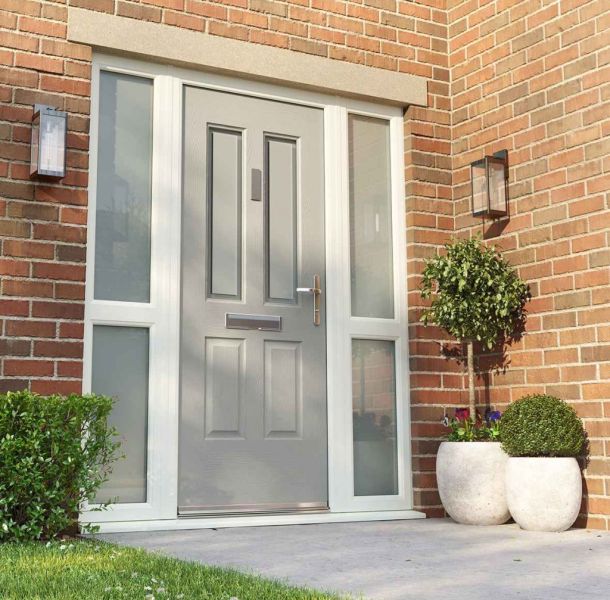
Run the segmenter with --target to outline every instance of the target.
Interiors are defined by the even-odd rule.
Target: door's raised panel
[[[245,340],[239,339],[206,338],[205,346],[205,439],[224,438],[244,438],[244,395],[245,389],[244,352]]]
[[[265,432],[266,438],[296,438],[302,436],[302,359],[301,344],[297,342],[265,341],[264,346],[264,412]]]
[[[297,286],[297,163],[296,140],[265,135],[265,184],[266,216],[266,239],[267,263],[266,267],[267,289],[267,299],[276,302],[295,302],[295,290]]]
[[[241,225],[242,187],[242,135],[240,131],[211,127],[208,131],[208,205],[208,294],[212,296],[240,299],[241,295],[241,245],[242,229]]]

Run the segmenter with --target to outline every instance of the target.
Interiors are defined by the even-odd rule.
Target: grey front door
[[[323,115],[319,109],[185,86],[184,103],[180,442],[179,453],[179,513],[183,515],[225,512],[271,512],[327,508],[327,466],[324,220]],[[298,287],[320,288],[322,295],[296,292]],[[319,324],[314,324],[314,300],[319,299]],[[319,275],[319,285],[313,286],[314,277]]]

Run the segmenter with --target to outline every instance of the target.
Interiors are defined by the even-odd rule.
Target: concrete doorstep
[[[158,551],[171,556],[213,565],[229,567],[298,585],[305,585],[321,590],[348,593],[368,599],[391,600],[490,600],[518,599],[531,600],[610,599],[610,532],[573,529],[563,533],[522,532],[515,524],[489,527],[462,526],[446,519],[255,527],[214,530],[193,530],[99,535],[106,541]]]

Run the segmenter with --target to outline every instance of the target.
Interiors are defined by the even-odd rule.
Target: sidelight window
[[[349,114],[349,190],[351,293],[352,316],[359,317],[394,318],[391,196],[389,127],[389,121]]]
[[[98,152],[96,202],[95,272],[94,293],[95,299],[135,302],[150,302],[152,143],[152,118],[153,84],[151,79],[103,71],[100,75]]]

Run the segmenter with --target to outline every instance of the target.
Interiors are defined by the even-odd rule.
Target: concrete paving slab
[[[373,600],[514,600],[610,600],[610,532],[572,530],[559,534],[521,531],[516,525],[485,527],[462,526],[445,519],[425,520],[236,528],[232,529],[112,534],[99,535],[103,540],[157,551],[176,557],[215,565],[231,567],[298,585],[307,585],[318,589],[349,593]]]

